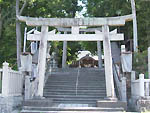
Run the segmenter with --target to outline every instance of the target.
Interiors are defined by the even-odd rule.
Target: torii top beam
[[[92,18],[37,18],[21,16],[17,16],[17,17],[20,21],[27,22],[25,23],[29,26],[46,26],[63,27],[80,26],[101,26],[105,25],[114,26],[122,26],[124,25],[126,21],[131,21],[133,19],[133,15],[131,14],[129,15],[113,17],[109,17],[95,18],[96,17]]]

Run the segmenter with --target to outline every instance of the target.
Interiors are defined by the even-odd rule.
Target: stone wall
[[[145,112],[147,111],[148,113],[150,110],[150,99],[142,98],[139,99],[133,98],[130,100],[129,101],[130,108],[132,111]]]
[[[20,109],[21,107],[22,102],[23,98],[20,96],[18,97],[0,97],[0,113],[10,113],[14,110],[16,109]]]
[[[138,100],[137,101],[137,110],[143,112],[150,111],[150,99],[146,99],[142,98]]]

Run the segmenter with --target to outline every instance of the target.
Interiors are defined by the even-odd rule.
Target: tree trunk
[[[21,56],[21,26],[19,21],[16,17],[16,35],[17,47],[17,62],[18,70],[21,65],[20,54]],[[20,0],[16,0],[16,16],[18,15],[22,15],[20,14],[22,13],[24,8],[25,8],[26,4],[26,0],[24,3],[21,9],[19,9],[19,6]]]
[[[16,34],[17,48],[17,62],[18,70],[21,65],[20,57],[21,53],[21,28],[20,23],[18,19],[16,19]],[[16,16],[19,15],[19,0],[16,0]]]
[[[134,48],[134,52],[138,52],[138,42],[137,29],[137,25],[136,14],[135,1],[133,0],[131,0],[131,5],[133,17],[133,31],[134,35],[133,33],[134,39],[133,37],[134,46],[133,44]]]
[[[21,28],[20,23],[17,19],[16,22],[16,33],[17,47],[17,63],[18,69],[21,65],[20,57],[21,53]]]

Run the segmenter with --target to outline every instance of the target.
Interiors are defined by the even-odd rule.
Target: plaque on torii
[[[46,55],[47,41],[103,41],[104,55],[105,70],[106,90],[107,97],[112,98],[116,97],[115,96],[114,89],[113,72],[112,67],[112,63],[111,46],[110,41],[117,41],[124,40],[124,35],[122,34],[118,34],[115,32],[109,32],[109,26],[124,26],[126,21],[130,21],[133,19],[133,15],[127,15],[125,16],[114,17],[100,18],[35,18],[19,16],[18,17],[19,20],[22,21],[26,22],[27,25],[32,26],[42,26],[41,32],[39,32],[32,34],[28,34],[27,36],[27,40],[36,41],[40,41],[39,56],[39,64],[38,62],[39,71],[38,69],[39,79],[38,94],[39,96],[43,96],[44,79],[45,73],[45,69]],[[98,31],[95,31],[96,34],[79,34],[78,35],[79,31],[75,31],[75,33],[71,34],[55,34],[54,31],[50,32],[48,32],[48,26],[61,27],[72,27],[72,29],[77,28],[79,27],[77,26],[102,26],[102,32]],[[74,30],[78,30],[80,29],[76,29]]]

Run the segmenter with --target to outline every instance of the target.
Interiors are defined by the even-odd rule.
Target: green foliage
[[[14,0],[0,0],[0,21],[2,21],[2,28],[0,32],[2,31],[2,33],[0,37],[0,66],[5,60],[12,64],[16,63],[16,33],[15,28],[16,18],[15,9],[16,1]],[[75,17],[76,11],[81,11],[82,7],[78,5],[78,0],[32,0],[27,0],[27,4],[24,11],[23,11],[22,15],[26,16],[39,17],[54,17],[58,18],[65,17]],[[131,7],[130,0],[79,0],[83,2],[86,6],[87,11],[85,15],[85,16],[92,17],[99,17],[118,16],[122,15],[131,14]],[[150,2],[145,0],[135,0],[136,4],[137,15],[138,31],[138,36],[139,48],[141,52],[147,50],[147,48],[150,44],[150,29],[149,31],[150,25],[150,21],[149,17],[150,13]],[[76,58],[76,54],[78,50],[88,50],[95,54],[97,50],[96,46],[96,42],[70,42],[68,43],[67,52],[67,59],[68,63],[69,63]],[[117,27],[118,28],[118,32],[121,32],[125,34],[125,40],[132,39],[133,39],[133,37],[132,22],[127,22],[125,26],[123,27]],[[62,49],[62,42],[51,42],[52,46],[52,51],[56,51],[58,54],[59,62],[61,65]],[[24,26],[25,28],[25,23],[21,23],[21,26],[22,36],[23,38]],[[21,8],[25,0],[20,0],[20,8]],[[115,27],[111,27],[110,30],[114,29]],[[29,30],[33,27],[28,27]],[[145,69],[142,66],[141,70]],[[134,65],[138,65],[140,64],[136,64]]]
[[[81,51],[81,46],[79,42],[68,42],[67,45],[67,62],[68,64],[72,62],[72,61],[76,59],[77,55],[77,53],[80,49]],[[57,54],[58,60],[59,65],[61,66],[62,61],[63,47],[63,42],[52,42],[51,45],[52,45],[51,54],[54,50]]]
[[[81,46],[81,47],[83,50],[87,50],[91,52],[92,54],[96,54],[97,52],[97,42],[80,42]]]
[[[72,60],[76,60],[77,54],[78,51],[81,50],[81,46],[79,42],[68,42],[68,51],[67,55],[68,53],[68,58],[67,59],[68,63],[72,61]]]
[[[4,0],[6,1],[1,1],[0,4],[1,16],[0,20],[2,23],[2,29],[0,29],[2,33],[0,37],[0,68],[2,64],[5,60],[6,61],[10,63],[12,63],[16,62],[16,43],[15,26],[15,6],[14,8],[15,3],[10,0]]]
[[[148,67],[148,62],[147,51],[142,51],[144,52],[135,53],[135,55],[133,63],[133,70],[135,70],[138,74],[143,73],[146,75],[147,75]],[[147,76],[146,77],[147,79]]]
[[[27,5],[27,9],[28,10],[24,11],[23,15],[31,16],[36,17],[54,17],[52,18],[57,17],[75,17],[76,10],[77,11],[79,11],[83,8],[80,6],[78,6],[78,0],[31,0],[33,1],[28,3],[30,4]]]

